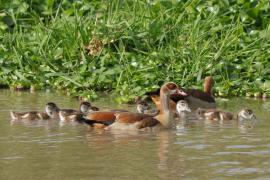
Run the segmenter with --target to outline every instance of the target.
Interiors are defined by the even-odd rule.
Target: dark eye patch
[[[47,106],[55,108],[56,107],[57,107],[55,103],[50,102],[46,104]]]
[[[167,87],[169,90],[173,90],[177,88],[176,84],[173,83],[169,83],[167,86]]]
[[[81,105],[89,106],[90,108],[91,104],[88,102],[82,102]]]
[[[250,109],[247,110],[248,114],[252,114],[252,110],[248,110]]]

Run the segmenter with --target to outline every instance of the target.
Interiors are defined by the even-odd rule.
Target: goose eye
[[[169,83],[167,86],[168,89],[171,90],[176,90],[177,88],[176,84],[172,83]]]

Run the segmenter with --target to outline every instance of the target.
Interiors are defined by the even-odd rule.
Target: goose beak
[[[188,96],[188,94],[184,92],[184,91],[180,89],[181,90],[178,89],[175,94],[179,94],[183,96]]]

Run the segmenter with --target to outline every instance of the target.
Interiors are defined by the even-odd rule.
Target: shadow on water
[[[1,179],[38,179],[88,179],[92,177],[96,179],[177,179],[181,178],[198,179],[243,179],[268,178],[270,174],[270,139],[269,134],[270,122],[270,113],[267,108],[270,101],[255,100],[251,99],[233,98],[228,101],[218,100],[219,107],[235,114],[241,108],[247,106],[254,110],[259,120],[255,126],[241,126],[235,121],[223,123],[218,122],[197,120],[179,121],[176,129],[156,131],[108,131],[93,129],[85,125],[74,123],[61,123],[57,120],[41,121],[10,121],[9,113],[11,109],[24,111],[29,110],[43,110],[45,104],[49,101],[55,101],[60,107],[69,108],[78,108],[79,103],[76,99],[70,98],[58,93],[46,92],[37,92],[33,93],[23,92],[11,92],[7,90],[1,90],[0,99],[2,106],[0,113],[0,160]],[[115,104],[111,99],[105,97],[93,102],[94,105],[103,108],[119,109],[124,108],[135,112],[135,106],[123,106]]]

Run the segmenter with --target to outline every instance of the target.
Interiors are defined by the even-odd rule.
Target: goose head
[[[48,103],[47,103],[45,107],[45,111],[49,117],[53,118],[57,117],[60,109],[58,107],[55,103],[51,102],[50,102]]]
[[[191,112],[191,110],[186,100],[179,100],[177,103],[176,108],[178,113],[181,114],[183,112]]]
[[[83,101],[85,102],[81,102],[80,107],[80,109],[81,113],[85,114],[89,112],[91,108],[91,104],[89,102]]]
[[[237,119],[241,121],[244,120],[256,120],[256,117],[254,113],[251,109],[247,108],[244,108],[240,110],[237,115]]]
[[[169,82],[165,84],[161,87],[160,92],[166,94],[170,95],[174,94],[178,94],[183,96],[187,96],[188,94],[183,91],[183,89],[179,88],[180,87],[176,84],[172,82]]]

